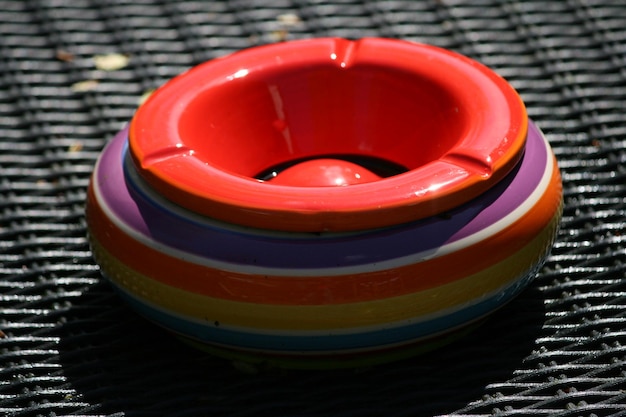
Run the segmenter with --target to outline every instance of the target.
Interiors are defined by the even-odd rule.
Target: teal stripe
[[[541,263],[511,285],[486,299],[452,313],[426,321],[393,328],[358,333],[322,335],[296,335],[272,334],[269,328],[266,333],[248,332],[221,327],[212,322],[202,323],[191,319],[187,320],[178,315],[169,313],[145,303],[133,295],[118,287],[122,296],[135,310],[148,319],[184,336],[207,343],[214,343],[227,346],[276,352],[310,352],[339,351],[343,350],[383,348],[387,345],[409,342],[436,336],[438,334],[474,322],[504,305],[517,295],[534,277]]]

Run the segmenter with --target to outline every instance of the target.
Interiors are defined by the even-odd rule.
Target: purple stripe
[[[512,173],[486,193],[458,208],[447,213],[446,217],[434,217],[411,223],[369,232],[345,235],[284,235],[263,234],[258,229],[251,233],[245,233],[245,229],[236,230],[219,227],[219,223],[212,225],[202,224],[181,216],[185,211],[181,209],[174,213],[167,208],[173,204],[152,201],[142,190],[145,185],[125,180],[122,163],[127,137],[127,129],[121,131],[103,153],[96,176],[104,201],[114,214],[131,228],[151,239],[171,247],[211,259],[243,265],[279,268],[331,268],[341,266],[353,266],[383,261],[435,249],[480,231],[504,217],[519,206],[537,186],[549,161],[547,148],[537,128],[530,122],[525,154],[521,162]]]

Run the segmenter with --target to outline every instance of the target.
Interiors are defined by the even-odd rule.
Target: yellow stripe
[[[560,218],[560,210],[557,211],[550,222],[531,242],[513,255],[494,265],[479,272],[448,284],[415,293],[373,301],[341,304],[297,306],[260,304],[239,302],[209,297],[178,289],[151,279],[127,267],[112,256],[92,237],[92,249],[96,259],[109,279],[137,297],[172,312],[212,323],[216,322],[225,325],[261,329],[294,330],[317,330],[340,329],[363,326],[372,326],[410,319],[417,319],[474,301],[478,301],[517,280],[543,258],[552,244]]]

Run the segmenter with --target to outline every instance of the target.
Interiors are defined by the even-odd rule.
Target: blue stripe
[[[118,288],[122,296],[135,310],[148,319],[182,335],[207,343],[214,343],[241,348],[257,349],[271,351],[293,351],[316,352],[381,347],[391,344],[411,341],[434,336],[438,333],[472,322],[503,306],[518,294],[534,277],[541,262],[523,277],[502,291],[491,297],[473,305],[450,314],[420,323],[411,324],[397,328],[360,333],[339,335],[291,336],[280,335],[264,334],[249,333],[222,328],[211,322],[206,324],[184,320],[178,316],[166,313],[142,302],[124,290]]]

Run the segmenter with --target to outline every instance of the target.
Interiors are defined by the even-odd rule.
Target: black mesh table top
[[[399,0],[377,1],[333,0],[204,1],[198,0],[0,0],[0,345],[0,416],[426,416],[447,414],[471,416],[626,416],[626,4],[620,0],[471,0]],[[549,260],[528,289],[469,336],[443,349],[398,363],[366,369],[318,372],[265,371],[218,359],[192,349],[132,312],[102,279],[87,244],[83,209],[89,177],[102,146],[130,119],[141,100],[162,83],[198,63],[255,45],[321,36],[398,38],[441,46],[469,56],[493,68],[519,90],[531,116],[553,146],[563,175],[565,207],[561,230]]]

